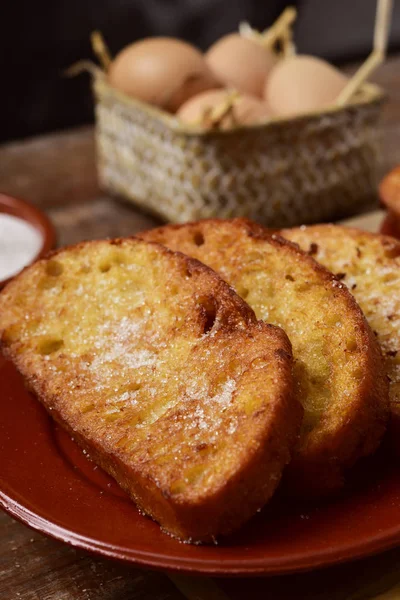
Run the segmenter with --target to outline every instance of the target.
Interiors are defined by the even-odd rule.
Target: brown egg
[[[123,49],[116,57],[109,69],[108,78],[110,85],[130,96],[159,107],[174,113],[187,99],[205,90],[218,87],[219,84],[209,69],[201,52],[186,42],[171,38],[160,37],[146,39],[132,44]]]
[[[273,68],[268,79],[265,84],[264,96],[274,114],[282,116],[292,116],[320,109],[333,104],[349,80],[334,67],[325,61],[315,57],[303,55],[288,57],[283,60]]]
[[[274,53],[269,50],[264,48],[257,42],[253,41],[238,34],[234,33],[223,37],[210,47],[205,56],[208,64],[214,74],[225,86],[234,88],[242,93],[262,97],[264,84],[269,72],[278,60]]]
[[[206,128],[228,129],[235,126],[255,124],[269,119],[271,113],[266,104],[261,101],[257,98],[247,95],[241,95],[234,99],[230,108],[230,98],[232,98],[232,91],[219,89],[204,92],[188,100],[177,112],[177,116],[185,123],[195,125],[200,125]],[[212,111],[222,109],[226,103],[227,109],[220,118],[213,118]]]

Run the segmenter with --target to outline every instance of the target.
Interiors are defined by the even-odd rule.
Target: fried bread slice
[[[282,232],[285,237],[297,243],[304,250],[312,254],[314,258],[335,273],[340,280],[347,286],[361,307],[382,348],[386,371],[389,378],[389,386],[391,421],[391,429],[398,435],[400,431],[400,242],[391,237],[370,233],[356,229],[327,224],[289,229]]]
[[[295,362],[295,374],[299,397],[305,410],[300,443],[294,458],[287,471],[287,483],[292,492],[304,494],[326,493],[342,485],[345,470],[359,458],[374,451],[384,433],[388,410],[388,386],[382,367],[380,348],[359,307],[343,283],[296,246],[244,219],[234,219],[226,221],[209,220],[183,225],[169,225],[142,234],[145,239],[155,241],[199,259],[216,270],[254,309],[257,317],[282,327],[287,333],[292,343]]]
[[[65,427],[99,465],[111,474],[145,512],[159,522],[168,533],[188,541],[208,541],[237,527],[265,504],[275,490],[300,429],[302,410],[293,393],[291,344],[282,330],[258,321],[250,308],[210,268],[161,246],[134,239],[83,243],[60,251],[28,268],[0,293],[0,338],[4,354],[11,359],[52,416]]]

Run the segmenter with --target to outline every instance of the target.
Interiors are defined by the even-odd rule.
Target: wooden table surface
[[[304,574],[252,580],[216,580],[168,575],[161,572],[152,572],[93,557],[36,533],[4,514],[0,514],[0,600],[183,600],[214,600],[252,598],[322,600],[389,600],[400,599],[400,548],[371,558],[337,567]],[[102,193],[98,188],[95,167],[93,132],[91,126],[7,144],[0,147],[0,191],[24,198],[46,210],[57,228],[59,246],[85,239],[129,235],[157,224],[156,220]],[[382,174],[400,162],[400,57],[391,57],[373,78],[388,91],[389,97],[380,128],[382,139]],[[376,213],[364,221],[366,227],[375,228],[382,215]]]

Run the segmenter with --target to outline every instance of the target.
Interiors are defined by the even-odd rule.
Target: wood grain
[[[355,563],[311,573],[257,580],[207,580],[196,578],[174,576],[173,582],[166,574],[142,570],[94,557],[33,532],[4,514],[0,514],[0,600],[181,600],[186,597],[192,600],[216,600],[225,596],[230,599],[265,598],[273,600],[373,600],[400,600],[400,549],[391,551],[376,557]],[[59,245],[77,242],[84,239],[130,235],[159,223],[154,219],[125,204],[117,202],[99,190],[96,178],[93,132],[91,126],[49,135],[0,146],[0,190],[29,200],[47,210],[56,227]],[[392,58],[375,74],[374,79],[387,89],[389,97],[381,123],[382,152],[381,173],[400,163],[400,56]],[[369,228],[375,228],[382,215],[377,213],[362,223]],[[349,72],[355,69],[354,65],[348,68]]]
[[[84,552],[76,550],[32,531],[4,514],[0,514],[0,600],[119,600],[123,599],[136,600],[150,599],[159,600],[181,600],[185,597],[179,592],[165,574],[141,570],[109,561],[95,558]]]
[[[0,146],[0,188],[3,193],[22,198],[45,208],[57,205],[86,202],[96,198],[100,195],[95,164],[95,148],[93,130],[92,126],[75,129],[70,131],[41,136],[23,141],[13,142]]]

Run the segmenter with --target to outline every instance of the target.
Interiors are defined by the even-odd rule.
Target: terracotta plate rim
[[[275,559],[268,558],[268,564],[262,559],[251,559],[251,565],[248,559],[202,559],[167,556],[166,553],[148,552],[104,543],[90,537],[82,535],[64,527],[60,526],[28,509],[21,503],[0,491],[0,507],[12,517],[34,530],[74,547],[97,555],[140,566],[175,572],[215,576],[251,576],[282,575],[319,569],[365,558],[400,545],[400,524],[373,537],[367,542],[356,542],[335,547],[330,550],[321,551],[317,559],[312,550],[307,553],[287,554],[285,558],[279,557]]]

